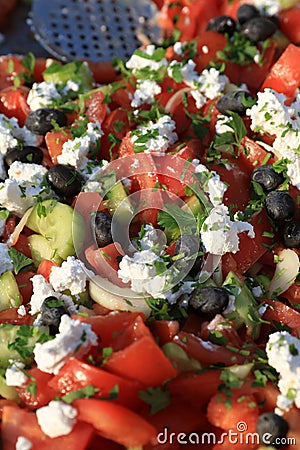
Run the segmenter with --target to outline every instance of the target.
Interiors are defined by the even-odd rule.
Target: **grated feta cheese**
[[[83,262],[73,256],[69,256],[66,261],[63,262],[61,266],[53,266],[51,270],[49,280],[55,291],[61,292],[66,290],[70,290],[71,295],[76,295],[81,293],[85,291],[88,277],[92,277],[94,274],[86,268]]]
[[[251,238],[255,238],[253,227],[249,222],[235,221],[236,222],[231,221],[229,214],[228,209],[225,205],[218,205],[211,210],[209,216],[207,217],[202,225],[201,232],[201,238],[207,252],[217,255],[223,255],[228,252],[235,253],[239,250],[239,239],[238,234],[242,232],[246,231]]]
[[[23,317],[25,317],[27,313],[26,309],[24,305],[20,305],[18,309],[17,310],[17,314]]]
[[[58,91],[55,83],[51,82],[44,82],[38,83],[33,83],[32,87],[28,95],[27,102],[31,110],[34,111],[38,109],[52,106],[54,101],[60,99],[62,95]]]
[[[25,369],[25,364],[21,362],[15,361],[11,366],[6,369],[5,376],[5,381],[7,386],[23,387],[27,382],[28,380],[28,376],[24,373],[22,369]]]
[[[43,302],[47,297],[51,296],[58,297],[51,285],[45,279],[42,275],[38,274],[32,277],[31,279],[33,287],[33,294],[30,301],[30,314],[33,315],[40,312],[41,307]]]
[[[36,414],[38,423],[44,433],[51,438],[55,438],[61,436],[69,434],[72,430],[77,421],[77,410],[72,406],[61,401],[51,401],[49,404],[36,410]]]
[[[176,123],[172,120],[170,116],[166,115],[160,117],[156,123],[151,121],[146,125],[137,127],[137,130],[131,132],[131,142],[135,147],[139,148],[146,153],[156,152],[163,155],[170,145],[174,144],[178,139],[177,133],[174,131],[176,127]],[[137,140],[142,136],[149,136],[149,139],[145,142],[141,143]]]
[[[160,94],[162,89],[161,88],[155,81],[148,80],[144,80],[142,81],[138,81],[137,84],[137,89],[135,90],[133,99],[131,103],[132,108],[133,107],[137,107],[143,104],[152,104],[155,100],[155,95],[156,95]]]
[[[38,343],[35,345],[34,352],[35,360],[39,369],[43,372],[57,374],[68,358],[75,353],[79,357],[84,352],[88,350],[91,345],[96,345],[98,340],[97,335],[92,330],[90,325],[77,320],[72,319],[67,315],[62,315],[59,327],[59,332],[53,340],[42,343]]]
[[[126,67],[132,71],[134,75],[140,69],[148,68],[152,71],[158,71],[162,68],[168,65],[167,59],[163,57],[160,61],[156,61],[148,58],[154,55],[155,49],[155,45],[149,45],[142,51],[145,53],[145,57],[135,54],[132,55],[130,59],[126,63]]]
[[[24,163],[19,161],[14,161],[9,168],[8,172],[9,178],[16,181],[21,184],[23,184],[27,182],[33,185],[37,186],[42,184],[45,176],[47,172],[47,169],[41,165],[35,164]]]
[[[268,363],[278,372],[279,376],[278,388],[281,392],[277,399],[277,407],[276,412],[282,415],[287,410],[291,407],[294,402],[298,409],[300,406],[300,340],[286,331],[279,332],[276,332],[270,335],[266,347],[266,352],[268,359]]]
[[[214,171],[210,171],[204,164],[200,164],[198,160],[194,160],[192,161],[195,166],[195,173],[203,174],[203,180],[201,177],[201,185],[203,189],[208,195],[211,202],[214,206],[220,205],[222,202],[224,194],[228,187],[225,183],[221,181],[220,176]]]
[[[23,436],[19,436],[17,439],[16,443],[15,450],[31,450],[33,446],[32,442]]]

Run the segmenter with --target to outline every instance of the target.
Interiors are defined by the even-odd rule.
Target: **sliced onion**
[[[130,288],[123,288],[114,285],[108,280],[97,275],[91,279],[89,285],[89,293],[92,299],[97,303],[111,310],[121,310],[144,313],[147,318],[150,315],[151,309],[143,298],[134,293]]]
[[[165,108],[166,113],[170,113],[174,112],[174,108],[180,104],[181,102],[182,104],[182,96],[184,92],[188,92],[192,89],[188,87],[181,89],[173,95],[171,96],[166,105]]]
[[[275,272],[270,284],[269,292],[270,298],[274,294],[278,295],[286,291],[293,283],[298,275],[300,264],[299,258],[296,252],[290,249],[284,249],[278,253],[279,260],[276,266]]]
[[[13,232],[10,236],[7,242],[8,247],[15,245],[19,238],[20,233],[22,232],[32,211],[34,207],[30,207],[25,213],[16,227]]]

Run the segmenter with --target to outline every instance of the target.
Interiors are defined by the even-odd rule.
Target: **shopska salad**
[[[159,45],[149,44],[136,51],[128,61],[116,61],[112,64],[75,62],[64,65],[29,54],[23,57],[5,56],[0,57],[0,276],[0,377],[2,450],[57,449],[73,450],[158,449],[249,449],[300,448],[300,317],[299,258],[300,238],[299,196],[300,180],[300,46],[300,9],[294,2],[254,0],[251,4],[243,1],[165,0],[157,17],[167,36]]]

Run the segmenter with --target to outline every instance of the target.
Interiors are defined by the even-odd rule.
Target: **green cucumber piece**
[[[176,344],[172,342],[168,342],[161,347],[164,353],[171,361],[174,367],[178,368],[181,373],[181,371],[200,370],[202,367],[200,362],[190,357],[181,347]]]
[[[12,272],[13,271],[6,271],[0,278],[0,310],[4,310],[13,307],[18,307],[21,303],[21,295],[18,286],[17,282]]]
[[[231,270],[224,281],[222,286],[225,288],[235,296],[235,310],[224,316],[234,322],[235,326],[238,328],[244,324],[246,325],[248,334],[249,332],[254,340],[258,337],[260,329],[260,316],[257,310],[257,303],[252,293],[243,281]]]
[[[74,242],[76,242],[76,251],[80,247],[80,243],[82,240],[82,234],[84,230],[84,223],[82,218],[79,214],[75,212],[71,206],[59,202],[55,203],[51,200],[44,200],[41,204],[34,207],[28,219],[26,224],[28,228],[41,235],[47,240],[52,250],[52,253],[65,260],[68,256],[75,255],[75,251]],[[41,214],[41,209],[44,213]]]
[[[20,361],[26,364],[30,364],[34,361],[33,352],[35,344],[41,339],[42,335],[49,334],[48,327],[40,326],[42,327],[24,325],[18,325],[3,323],[5,324],[0,324],[0,368],[6,369],[10,364],[9,360]]]
[[[133,209],[129,199],[128,198],[126,191],[121,181],[117,181],[110,189],[106,194],[105,197],[106,198],[105,202],[112,216],[118,208],[118,215],[124,216],[125,218],[132,217],[133,213]]]
[[[28,237],[28,239],[30,244],[32,257],[35,267],[38,267],[42,260],[52,260],[56,262],[56,263],[60,265],[62,261],[61,257],[57,255],[56,251],[54,251],[46,238],[39,234],[34,234]]]
[[[9,386],[7,385],[4,377],[0,375],[0,396],[6,399],[14,401],[18,403],[19,401],[19,397],[17,391],[14,386]]]

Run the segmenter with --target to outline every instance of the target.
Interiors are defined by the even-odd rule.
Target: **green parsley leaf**
[[[160,411],[166,408],[170,403],[170,392],[162,389],[163,388],[157,387],[150,387],[146,390],[140,390],[139,393],[139,398],[145,402],[150,405],[150,415],[153,415],[159,411]]]
[[[92,384],[90,384],[86,386],[85,387],[75,391],[70,392],[61,397],[61,401],[62,400],[66,403],[71,404],[74,400],[82,398],[89,398],[94,397],[97,392],[99,392],[99,389],[94,387]]]
[[[18,274],[23,268],[27,267],[33,263],[32,259],[27,257],[22,253],[18,251],[13,247],[12,246],[9,250],[9,255],[13,263],[14,269],[15,274]]]

